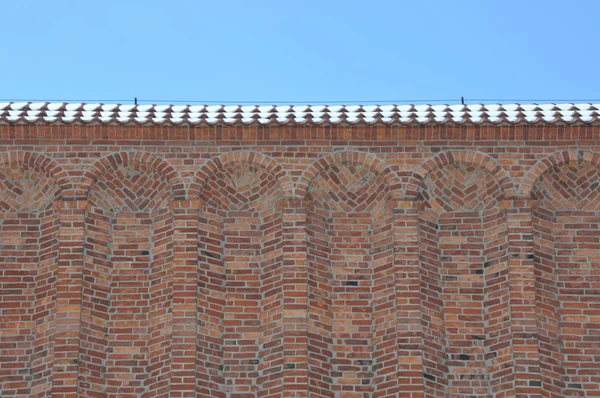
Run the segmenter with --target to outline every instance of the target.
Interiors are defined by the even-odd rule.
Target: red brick
[[[2,396],[111,397],[472,397],[594,396],[599,394],[600,288],[600,138],[596,122],[590,125],[408,126],[223,126],[203,127],[112,125],[2,125],[0,164],[0,389]]]

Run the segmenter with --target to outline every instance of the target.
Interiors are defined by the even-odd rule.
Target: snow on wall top
[[[581,104],[509,104],[425,105],[371,105],[367,106],[355,105],[317,105],[256,106],[198,105],[136,105],[114,104],[9,102],[0,104],[0,123],[8,124],[23,123],[63,123],[176,124],[208,125],[221,124],[255,125],[308,124],[373,124],[377,123],[390,124],[442,124],[447,123],[462,124],[466,123],[477,124],[522,123],[526,124],[563,122],[568,123],[592,123],[598,121],[600,114],[600,104],[585,103]]]

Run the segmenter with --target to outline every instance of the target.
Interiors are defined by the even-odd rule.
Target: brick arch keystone
[[[356,151],[338,151],[323,157],[317,160],[304,171],[297,184],[295,190],[295,197],[299,199],[305,199],[310,184],[315,177],[335,164],[350,163],[362,164],[381,176],[391,189],[393,197],[400,192],[400,181],[396,173],[382,160],[374,156],[364,152]]]
[[[413,201],[417,199],[418,189],[422,183],[429,174],[450,164],[462,164],[488,171],[496,180],[502,189],[505,196],[516,196],[516,190],[513,182],[509,174],[499,163],[496,159],[485,153],[476,151],[445,151],[438,154],[424,163],[416,170],[412,174],[406,185],[405,192],[405,200]]]
[[[554,167],[561,166],[569,164],[574,165],[585,163],[590,163],[600,169],[600,153],[590,152],[586,151],[566,150],[553,153],[545,158],[538,161],[526,174],[521,182],[520,191],[521,195],[529,197],[530,196],[537,181],[540,177]]]
[[[200,169],[196,172],[189,190],[189,197],[194,200],[199,198],[203,187],[210,177],[220,169],[230,164],[236,163],[249,164],[261,167],[273,175],[281,187],[285,199],[293,199],[293,182],[285,170],[275,159],[260,153],[249,151],[232,151],[213,158],[204,163]]]
[[[164,159],[148,152],[132,151],[122,151],[124,152],[113,153],[105,157],[98,160],[94,164],[82,177],[79,184],[77,193],[78,199],[86,199],[92,184],[101,176],[115,170],[122,164],[142,164],[146,165],[160,174],[168,181],[172,191],[173,196],[172,200],[182,200],[186,199],[185,189],[183,181],[178,172]]]
[[[72,184],[66,172],[55,160],[45,155],[40,154],[36,152],[22,151],[10,151],[0,153],[0,163],[5,165],[15,163],[27,164],[40,172],[45,173],[51,177],[55,182],[57,187],[59,188],[61,197],[67,196],[72,193]]]

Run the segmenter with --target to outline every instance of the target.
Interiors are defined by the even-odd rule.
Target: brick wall
[[[513,125],[399,125],[170,126],[75,124],[1,124],[0,131],[0,390],[3,397],[309,397],[313,398],[438,397],[600,397],[600,124],[520,123]]]

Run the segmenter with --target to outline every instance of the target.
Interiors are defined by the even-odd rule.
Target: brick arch
[[[93,183],[101,176],[117,169],[120,165],[129,163],[146,165],[162,175],[169,184],[172,190],[173,200],[182,200],[186,198],[185,190],[182,178],[176,170],[166,160],[151,153],[136,151],[122,151],[124,152],[113,153],[97,161],[83,176],[80,181],[76,195],[81,199],[86,199]]]
[[[569,164],[574,165],[585,163],[590,163],[600,169],[600,154],[586,151],[565,150],[553,153],[547,157],[538,161],[526,174],[523,179],[520,188],[521,195],[526,196],[530,196],[536,183],[540,177],[554,167],[561,166]]]
[[[458,164],[467,165],[476,168],[483,169],[490,173],[494,177],[501,188],[505,196],[512,196],[516,195],[516,190],[513,182],[507,171],[503,169],[496,159],[485,153],[474,151],[445,151],[428,160],[413,172],[405,188],[405,200],[417,200],[418,189],[427,176],[434,171],[440,169],[449,164]]]
[[[189,191],[189,197],[194,199],[199,198],[204,185],[215,172],[223,167],[233,163],[243,163],[261,167],[273,175],[280,185],[283,192],[284,198],[289,199],[293,198],[293,183],[283,167],[274,159],[266,155],[260,153],[249,151],[232,151],[210,159],[198,170],[195,175]]]
[[[8,212],[36,212],[44,209],[52,203],[72,193],[71,184],[65,171],[51,158],[34,152],[19,151],[0,152],[0,161],[2,176],[0,183],[0,210]]]
[[[382,160],[365,152],[353,151],[339,151],[323,157],[314,162],[309,168],[304,171],[297,184],[295,190],[295,194],[296,198],[305,199],[310,184],[315,177],[335,164],[350,163],[354,163],[361,164],[365,166],[382,177],[391,190],[393,195],[400,190],[400,182],[398,177],[394,171]]]
[[[62,196],[68,195],[68,194],[72,189],[72,185],[67,174],[55,160],[47,156],[35,152],[23,151],[10,151],[0,153],[0,164],[7,165],[5,164],[18,163],[27,164],[40,172],[45,173],[53,179],[60,190]]]

